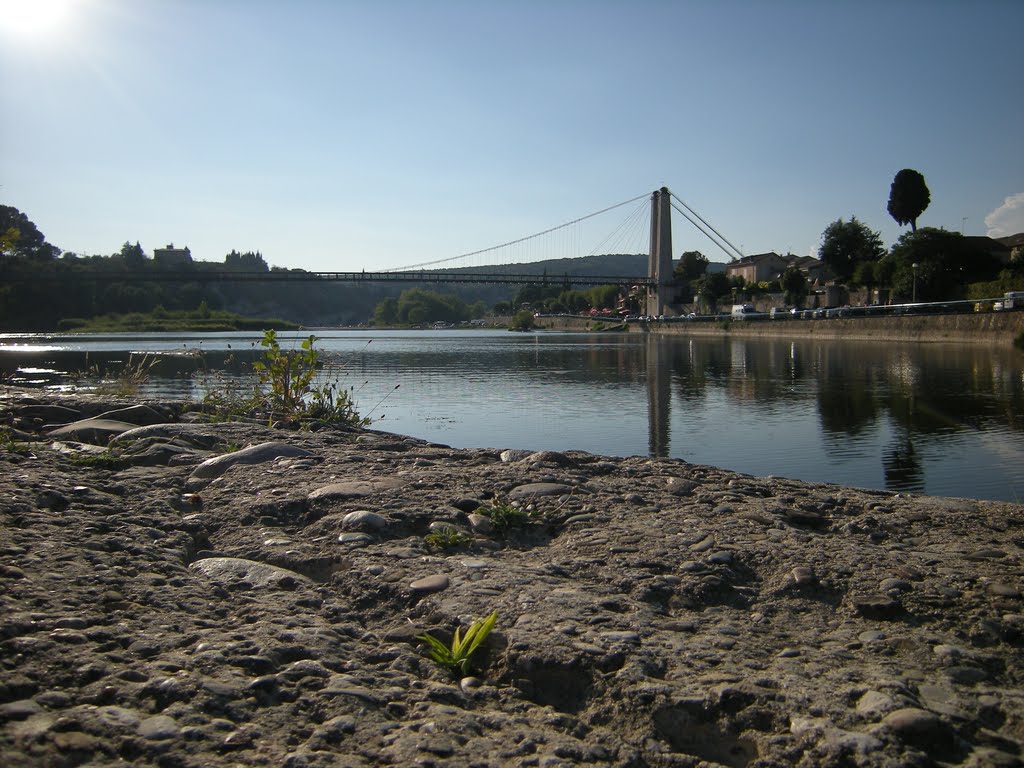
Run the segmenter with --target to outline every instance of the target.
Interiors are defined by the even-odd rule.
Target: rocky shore
[[[749,476],[676,460],[614,459],[582,453],[461,450],[373,430],[296,431],[257,424],[217,423],[185,404],[113,402],[91,397],[8,391],[0,400],[0,611],[0,765],[7,766],[577,766],[1020,766],[1024,757],[1024,505],[904,495]],[[463,676],[452,676],[425,655],[424,632],[443,638],[495,610],[499,621]]]

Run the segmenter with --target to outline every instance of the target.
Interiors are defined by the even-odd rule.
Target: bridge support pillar
[[[650,248],[648,276],[655,282],[647,288],[646,314],[655,317],[663,315],[669,302],[673,279],[671,213],[671,203],[670,192],[666,186],[652,193],[651,208],[651,225]]]

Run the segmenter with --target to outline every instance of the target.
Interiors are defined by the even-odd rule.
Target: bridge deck
[[[421,271],[387,272],[310,272],[302,270],[281,270],[248,272],[231,270],[173,270],[148,269],[117,272],[103,270],[7,271],[0,273],[0,281],[5,283],[24,282],[40,283],[99,282],[310,282],[322,281],[362,283],[442,283],[526,285],[530,284],[555,285],[566,283],[574,285],[651,285],[653,278],[603,275],[570,275],[502,274],[475,272]]]

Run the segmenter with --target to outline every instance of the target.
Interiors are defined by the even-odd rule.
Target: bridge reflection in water
[[[388,416],[378,427],[458,447],[583,450],[602,455],[670,457],[762,476],[772,475],[898,491],[1012,500],[1024,499],[1024,360],[1014,349],[964,344],[911,344],[624,334],[510,334],[502,332],[325,332],[319,343],[327,369],[342,373],[341,385],[354,386],[360,411],[368,411],[400,382],[402,388],[373,414]],[[73,371],[76,386],[86,385],[97,365],[115,373],[130,357],[159,352],[160,357],[141,393],[151,397],[201,398],[210,386],[251,387],[251,362],[259,353],[258,334],[149,335],[0,338],[0,371],[9,382],[54,383]]]

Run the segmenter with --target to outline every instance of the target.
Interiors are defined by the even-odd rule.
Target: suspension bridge
[[[533,234],[479,250],[450,257],[387,270],[333,271],[308,271],[300,269],[242,270],[209,267],[207,261],[172,264],[154,263],[144,270],[106,270],[82,268],[29,273],[3,270],[0,275],[5,282],[58,282],[62,281],[207,283],[212,282],[288,282],[329,281],[360,283],[552,285],[569,284],[576,286],[619,285],[645,294],[646,314],[662,316],[670,305],[674,283],[672,247],[672,212],[678,213],[733,261],[744,254],[697,212],[665,186],[651,193],[643,194]],[[647,255],[646,275],[582,274],[569,268],[557,274],[523,269],[527,264],[545,260],[563,261],[605,254]],[[617,211],[618,223],[608,232],[607,220]]]

